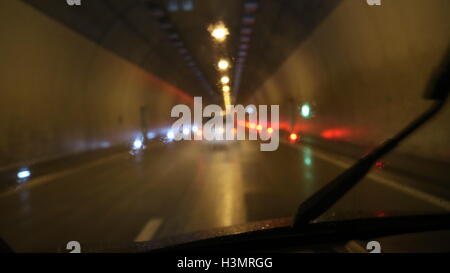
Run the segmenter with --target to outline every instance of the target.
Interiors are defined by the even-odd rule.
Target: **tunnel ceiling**
[[[193,10],[168,11],[168,0],[82,0],[82,5],[78,7],[70,7],[64,0],[22,0],[85,36],[91,40],[191,94],[209,98],[213,102],[219,103],[221,99],[218,81],[220,76],[216,70],[215,65],[220,57],[227,57],[235,61],[239,49],[241,25],[246,0],[194,0]],[[244,100],[262,84],[269,75],[273,73],[298,45],[330,12],[341,1],[319,0],[260,0],[255,15],[256,21],[243,71],[237,99]],[[218,47],[211,39],[207,27],[222,20],[230,31],[230,36],[224,48]]]

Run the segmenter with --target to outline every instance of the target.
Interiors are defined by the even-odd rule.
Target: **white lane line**
[[[150,219],[145,225],[138,235],[136,237],[134,241],[137,242],[142,242],[151,240],[154,236],[158,229],[161,225],[163,221],[159,218],[155,219]]]
[[[98,160],[87,163],[77,167],[57,172],[34,178],[29,180],[23,184],[15,188],[13,188],[2,193],[0,193],[0,198],[3,198],[12,194],[19,192],[23,190],[29,190],[33,187],[67,176],[83,170],[107,163],[116,159],[125,158],[125,155],[128,156],[128,154],[120,153],[121,154],[116,154],[106,158],[102,158]]]
[[[376,174],[369,174],[368,177],[377,182],[383,184],[392,188],[396,190],[423,200],[428,202],[434,205],[445,209],[450,211],[450,202],[444,199],[440,198],[419,190],[409,187],[391,179],[387,179]]]
[[[344,246],[347,251],[351,253],[368,253],[367,249],[364,248],[360,243],[355,240],[351,240]]]
[[[434,205],[445,209],[450,211],[450,202],[444,199],[440,198],[419,190],[407,186],[397,181],[383,177],[379,174],[370,173],[366,176],[376,182],[392,188],[405,194],[409,195],[427,202]],[[352,164],[351,162],[338,159],[326,153],[317,150],[317,148],[314,148],[312,155],[324,160],[343,168],[349,168]],[[295,147],[296,149],[303,150],[303,147],[296,145],[290,145]]]

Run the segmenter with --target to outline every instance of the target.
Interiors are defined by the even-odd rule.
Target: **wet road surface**
[[[186,143],[150,144],[144,152],[134,157],[127,153],[117,154],[96,162],[88,162],[83,166],[36,178],[20,185],[16,190],[0,193],[0,236],[18,252],[42,251],[54,251],[70,241],[78,241],[82,244],[111,245],[168,237],[191,232],[273,218],[292,216],[299,204],[351,164],[351,160],[308,146],[282,144],[276,152],[259,152],[259,144],[252,142],[236,142],[221,144],[192,142]],[[329,220],[441,212],[450,210],[449,202],[424,191],[415,189],[413,181],[374,169],[366,179],[333,207],[321,220]]]

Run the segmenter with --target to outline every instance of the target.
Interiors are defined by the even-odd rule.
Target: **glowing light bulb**
[[[229,62],[227,60],[223,59],[221,59],[218,63],[218,68],[221,70],[227,70],[229,67]]]
[[[211,35],[216,41],[223,42],[229,34],[229,32],[228,30],[222,22],[217,23],[219,24],[209,26],[208,29],[211,34]]]
[[[228,84],[230,82],[230,78],[227,76],[223,76],[221,79],[221,83],[226,84]]]

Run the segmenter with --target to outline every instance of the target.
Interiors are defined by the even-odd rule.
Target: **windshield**
[[[104,247],[154,240],[264,220],[294,216],[299,205],[360,158],[402,128],[431,104],[421,96],[450,43],[449,1],[321,0],[308,1],[240,0],[0,0],[0,238],[18,252],[62,251],[73,242]],[[448,212],[450,208],[450,110],[447,104],[438,116],[407,139],[393,152],[376,162],[367,177],[316,220],[322,221]]]

